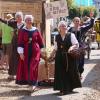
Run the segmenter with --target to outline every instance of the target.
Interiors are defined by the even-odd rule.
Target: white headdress
[[[67,22],[63,21],[60,21],[58,24],[58,29],[61,25],[65,25],[67,28]]]
[[[21,12],[16,12],[15,17],[16,19],[19,15],[23,20],[23,13]]]
[[[34,21],[34,17],[31,15],[25,15],[24,21],[28,20],[26,19],[31,19],[31,23],[32,22]]]

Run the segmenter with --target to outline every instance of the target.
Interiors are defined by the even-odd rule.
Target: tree
[[[81,16],[88,16],[89,17],[91,12],[95,13],[94,14],[94,18],[95,17],[97,16],[97,12],[95,7],[91,6],[93,7],[85,7],[83,11],[83,15]]]
[[[89,9],[84,9],[82,16],[88,16],[89,18],[90,13]]]
[[[80,9],[78,7],[72,6],[74,7],[70,7],[69,10],[69,19],[73,19],[75,16],[80,17],[81,13],[80,15]]]
[[[65,0],[67,1],[68,9],[74,4],[74,0]]]
[[[91,10],[93,13],[94,11],[94,17],[98,16],[97,15],[97,12],[95,7],[91,6],[92,7],[82,7],[84,6],[79,7],[75,6],[71,6],[69,9],[69,14],[68,18],[71,19],[73,19],[75,17],[81,17],[88,16],[89,18]]]

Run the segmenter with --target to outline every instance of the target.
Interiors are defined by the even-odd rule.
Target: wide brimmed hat
[[[9,19],[13,19],[14,18],[12,14],[7,14],[7,16]]]

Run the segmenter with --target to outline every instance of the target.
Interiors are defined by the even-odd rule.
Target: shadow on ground
[[[33,96],[29,96],[25,97],[27,96],[19,98],[18,100],[61,100],[61,99],[58,95],[57,97],[57,93],[53,93],[55,94],[51,94],[39,95]]]
[[[7,84],[3,84],[1,85],[0,86],[6,88],[16,89],[21,88],[21,87],[14,85],[16,86]]]
[[[10,80],[6,78],[2,78],[1,80],[0,78],[0,84],[3,83],[8,83],[9,81],[9,83],[13,81],[14,80]]]
[[[98,64],[96,63],[100,62],[100,59],[85,59],[85,64]]]
[[[83,87],[87,87],[92,88],[98,91],[100,91],[100,62],[99,64],[100,60],[96,59],[89,61],[90,64],[93,60],[94,62],[92,63],[97,63],[94,67],[88,74],[83,82]]]
[[[25,96],[23,95],[27,96],[31,95],[31,91],[25,90],[13,90],[9,91],[10,90],[0,93],[0,97],[10,97],[21,96]]]

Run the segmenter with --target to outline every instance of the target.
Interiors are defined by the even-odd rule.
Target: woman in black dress
[[[85,34],[89,29],[93,27],[94,23],[94,17],[93,19],[91,15],[91,18],[89,22],[85,25],[80,25],[80,21],[81,22],[79,17],[75,17],[73,21],[74,24],[72,28],[71,26],[68,31],[74,33],[79,43],[80,48],[84,43],[85,38]],[[77,65],[78,63],[78,67],[80,74],[80,78],[83,78],[81,76],[84,70],[84,54],[83,54],[80,59],[79,58]]]
[[[78,48],[79,45],[77,40],[74,34],[72,33],[67,32],[67,29],[66,22],[62,21],[60,23],[59,21],[58,27],[59,33],[60,34],[56,35],[54,46],[54,49],[51,54],[49,60],[56,52],[55,59],[55,67],[54,82],[54,90],[59,90],[61,95],[66,94],[72,92],[72,91],[74,88],[78,88],[81,87],[81,84],[78,71],[77,66],[76,60],[71,57],[69,53],[71,53],[69,52],[75,48]]]

